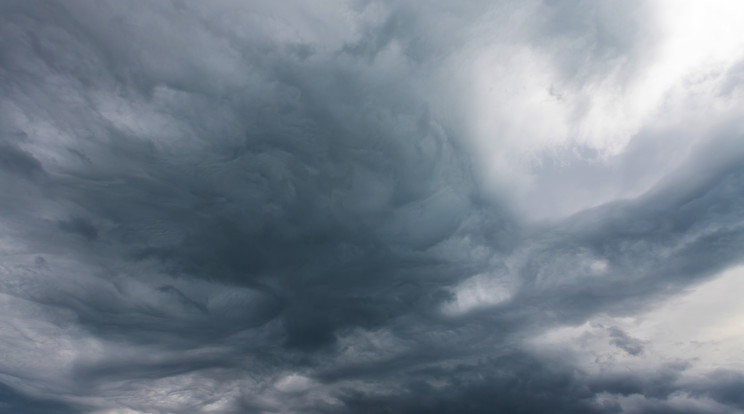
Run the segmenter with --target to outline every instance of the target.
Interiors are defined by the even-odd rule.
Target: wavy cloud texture
[[[438,413],[640,413],[744,412],[744,367],[738,354],[744,339],[737,297],[744,247],[744,38],[736,2],[626,2],[500,1],[494,2],[300,1],[5,1],[0,4],[0,402],[1,413]]]

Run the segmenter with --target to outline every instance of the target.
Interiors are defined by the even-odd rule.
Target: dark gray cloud
[[[643,343],[637,339],[630,336],[628,334],[617,328],[613,327],[610,331],[611,332],[610,336],[614,339],[610,342],[616,346],[623,350],[632,355],[640,355],[643,351]]]
[[[0,258],[0,350],[0,411],[117,413],[270,412],[735,412],[744,408],[735,394],[742,372],[709,370],[692,376],[695,359],[655,359],[660,347],[627,322],[741,262],[744,245],[744,147],[738,122],[737,65],[718,72],[715,85],[729,92],[706,94],[708,84],[680,92],[668,91],[677,121],[654,123],[635,95],[666,48],[660,5],[541,2],[448,3],[341,2],[312,7],[303,3],[179,2],[6,2],[0,5],[0,184]],[[592,124],[606,115],[630,137],[544,138],[534,124],[564,122],[569,133],[583,137],[603,131]],[[687,120],[687,109],[713,101],[708,118]],[[553,99],[548,107],[528,97],[537,89]],[[561,329],[585,329],[574,340],[561,339]],[[494,57],[493,79],[480,56]],[[629,109],[617,115],[613,101],[622,100]],[[652,373],[634,365],[639,359],[656,368]],[[597,355],[589,364],[576,355]]]
[[[46,413],[50,412],[63,413],[73,413],[77,412],[74,408],[64,404],[52,401],[30,398],[18,392],[7,386],[0,386],[0,412],[5,413],[11,413],[24,412],[33,414],[36,413]]]

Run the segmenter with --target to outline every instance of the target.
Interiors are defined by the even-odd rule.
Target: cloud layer
[[[398,2],[394,1],[262,2],[8,1],[0,10],[0,412],[164,413],[373,412],[646,413],[743,412],[744,366],[737,352],[744,340],[744,326],[735,311],[744,247],[744,87],[744,39],[734,2],[628,2],[618,3],[539,1]]]

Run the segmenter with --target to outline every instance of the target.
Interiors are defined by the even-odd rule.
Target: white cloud
[[[293,394],[294,393],[300,393],[305,392],[314,387],[314,383],[311,379],[301,375],[297,374],[290,374],[285,376],[276,382],[275,386],[280,392]]]
[[[579,326],[567,326],[553,329],[531,340],[531,346],[542,354],[564,355],[574,359],[576,365],[589,375],[607,375],[613,373],[631,372],[641,376],[656,372],[665,365],[681,363],[690,364],[684,371],[688,379],[720,369],[734,370],[744,374],[744,358],[740,355],[744,343],[744,304],[741,300],[741,293],[744,289],[744,267],[740,266],[724,271],[714,279],[691,289],[684,294],[670,298],[651,309],[634,315],[623,317],[597,316]],[[624,337],[643,348],[643,352],[631,353],[618,344],[616,332],[621,332]]]
[[[506,276],[495,274],[488,274],[484,273],[473,276],[460,283],[451,290],[453,297],[450,301],[445,302],[442,307],[442,311],[445,315],[452,316],[461,316],[473,311],[481,309],[485,309],[507,301],[513,294],[515,287],[515,281],[511,278]]]
[[[722,96],[720,90],[731,81],[730,70],[744,58],[744,30],[736,17],[742,14],[741,5],[730,1],[699,2],[658,0],[644,6],[634,5],[622,10],[610,10],[597,3],[591,3],[589,27],[600,27],[611,40],[625,41],[634,36],[632,49],[621,51],[610,48],[602,53],[602,38],[587,38],[588,33],[580,31],[558,36],[546,49],[544,39],[529,32],[529,22],[518,25],[520,12],[508,23],[493,20],[490,30],[483,29],[469,47],[455,56],[460,72],[457,78],[463,87],[462,109],[481,175],[501,196],[509,194],[529,217],[538,219],[559,217],[617,199],[635,197],[647,190],[683,159],[692,143],[712,137],[715,126],[730,115],[732,102],[741,111],[740,100]],[[643,156],[633,154],[633,166],[621,167],[632,140],[636,146],[646,144]],[[636,30],[631,34],[610,29],[615,19]],[[543,16],[550,10],[526,4],[523,8],[534,16]],[[573,56],[578,69],[568,77],[562,64]],[[556,171],[570,171],[579,166],[583,169],[572,175],[556,175]],[[521,41],[503,42],[504,32]],[[661,134],[664,142],[655,143]],[[656,150],[664,157],[655,157]]]

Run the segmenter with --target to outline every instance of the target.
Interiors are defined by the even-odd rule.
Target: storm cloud
[[[4,0],[0,10],[0,413],[547,413],[744,413],[744,367],[739,356],[744,337],[739,296],[744,282],[744,32],[737,21],[744,9],[735,2],[467,1],[463,2],[333,1],[38,1]]]

